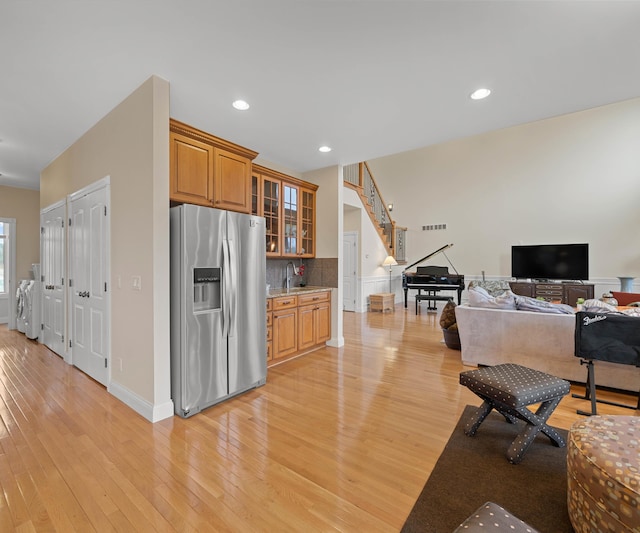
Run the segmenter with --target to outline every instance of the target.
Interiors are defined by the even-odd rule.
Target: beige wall
[[[510,249],[513,244],[588,242],[590,246],[590,276],[592,280],[615,280],[618,275],[640,276],[640,248],[638,239],[640,184],[640,98],[594,109],[510,128],[374,160],[368,162],[386,201],[394,204],[394,219],[402,226],[408,226],[407,246],[409,263],[448,243],[456,244],[447,254],[460,273],[479,277],[484,269],[487,276],[510,276]],[[423,224],[448,224],[445,231],[422,231]],[[448,264],[441,257],[436,264]]]
[[[39,239],[40,235],[39,192],[34,190],[0,186],[0,218],[14,218],[16,222],[16,270],[17,280],[31,278],[31,264],[40,262]]]
[[[319,185],[316,195],[316,237],[317,241],[316,252],[316,258],[337,258],[341,249],[342,230],[338,228],[342,226],[342,174],[339,167],[329,167],[305,173],[301,179]]]
[[[344,231],[357,231],[359,234],[359,242],[360,256],[359,260],[358,271],[363,277],[376,276],[385,276],[387,283],[387,287],[384,292],[388,292],[388,268],[380,266],[387,256],[387,251],[375,227],[371,222],[369,215],[363,207],[362,200],[356,192],[346,186],[344,189],[344,202],[345,206],[344,215]]]
[[[169,83],[153,76],[100,121],[45,169],[41,173],[40,206],[45,207],[106,176],[110,176],[111,298],[111,381],[109,389],[150,419],[170,405],[169,345],[169,183]],[[142,291],[131,290],[132,276],[142,276]]]
[[[339,259],[342,253],[343,239],[343,179],[341,167],[335,166],[316,170],[302,174],[301,178],[319,186],[316,195],[316,258],[338,258],[338,287],[332,290],[332,337],[327,344],[331,346],[338,347],[344,345],[342,310],[343,291],[342,287],[343,269],[343,262]]]

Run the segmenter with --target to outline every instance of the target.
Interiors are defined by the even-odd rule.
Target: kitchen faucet
[[[298,270],[292,261],[289,261],[286,266],[285,279],[285,286],[287,290],[289,290],[291,285],[291,276],[289,276],[289,266],[293,267],[292,268],[292,275],[298,275]]]

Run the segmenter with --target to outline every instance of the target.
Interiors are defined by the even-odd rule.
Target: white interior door
[[[65,223],[66,205],[62,203],[43,210],[41,214],[41,242],[42,296],[42,330],[40,338],[42,343],[57,354],[64,356],[65,352],[64,338],[65,334],[65,266],[66,234]]]
[[[16,291],[17,287],[16,278],[16,220],[12,218],[0,218],[0,323],[7,323],[10,330],[16,328]]]
[[[343,307],[344,311],[356,311],[357,286],[357,267],[358,245],[358,234],[354,232],[346,232],[343,237]]]
[[[70,206],[71,224],[69,228],[70,248],[70,277],[69,286],[71,309],[71,347],[73,364],[100,383],[107,385],[109,373],[108,369],[109,355],[107,272],[108,260],[108,216],[107,203],[108,191],[107,187],[102,187],[83,196],[73,197]]]

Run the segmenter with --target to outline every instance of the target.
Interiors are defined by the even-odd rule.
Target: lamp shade
[[[398,264],[393,256],[390,255],[386,257],[382,264],[382,266],[393,266]]]

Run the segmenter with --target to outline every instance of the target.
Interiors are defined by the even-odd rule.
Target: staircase
[[[366,162],[361,162],[345,166],[343,170],[344,185],[357,192],[389,255],[393,256],[399,265],[406,263],[405,237],[407,228],[397,226],[391,215]]]

